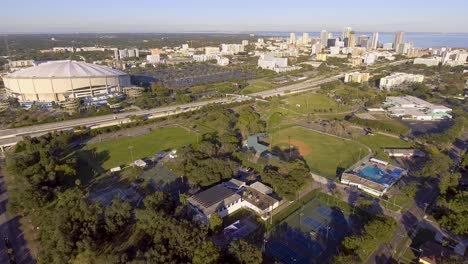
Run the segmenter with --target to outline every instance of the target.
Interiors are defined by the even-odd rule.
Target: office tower
[[[320,42],[322,46],[323,47],[327,47],[328,36],[328,32],[326,30],[322,30],[320,34]]]
[[[397,33],[396,31],[395,38],[393,47],[396,51],[397,49],[398,51],[399,45],[404,43],[404,32],[402,31],[398,31]]]
[[[352,30],[349,34],[346,47],[354,48],[355,46],[356,41],[355,40],[355,32],[353,31]]]
[[[358,37],[358,39],[357,44],[362,47],[367,47],[367,43],[369,38],[367,35],[362,35]]]
[[[294,33],[290,33],[289,43],[292,44],[296,44],[296,34]]]
[[[328,32],[328,36],[329,40],[331,38],[333,38],[333,33],[332,32]]]
[[[302,44],[305,45],[309,43],[309,34],[305,32],[302,34]]]
[[[351,34],[352,28],[350,27],[344,27],[342,32],[342,36],[341,39],[343,40],[347,38],[349,38],[350,32]]]
[[[370,49],[374,50],[378,48],[378,44],[379,34],[380,33],[377,32],[373,33],[372,39],[370,45]]]

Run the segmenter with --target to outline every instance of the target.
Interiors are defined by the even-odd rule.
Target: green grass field
[[[302,146],[297,146],[303,156],[311,171],[331,179],[335,179],[338,168],[347,168],[357,162],[361,158],[368,154],[368,151],[362,146],[355,142],[338,138],[323,134],[299,127],[292,127],[282,130],[281,130],[273,135],[273,146],[283,146],[288,143],[288,137],[297,145],[304,145]],[[297,144],[301,142],[303,144]]]
[[[286,108],[290,109],[296,112],[304,114],[312,113],[331,112],[336,112],[348,110],[347,108],[339,106],[339,104],[334,100],[325,95],[313,93],[309,93],[307,94],[302,94],[289,97],[283,101],[287,102]]]
[[[89,151],[94,149],[94,154],[87,154],[92,156],[91,160],[100,165],[103,169],[107,170],[114,167],[131,163],[131,156],[129,148],[132,145],[133,159],[138,159],[153,156],[156,152],[164,150],[176,148],[196,142],[197,138],[196,134],[190,132],[180,127],[169,127],[158,129],[146,135],[135,137],[128,137],[91,144],[86,146],[82,151],[84,152]]]
[[[253,80],[250,84],[241,91],[242,94],[246,94],[259,92],[267,90],[272,89],[276,86],[275,85],[265,80]]]
[[[360,136],[357,140],[368,146],[377,153],[377,158],[385,160],[389,160],[389,157],[383,152],[384,148],[410,148],[415,146],[411,142],[407,142],[400,139],[378,134],[372,136]]]

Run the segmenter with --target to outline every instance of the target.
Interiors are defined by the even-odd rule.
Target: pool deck
[[[383,194],[397,182],[400,178],[406,174],[405,170],[399,167],[395,166],[391,164],[386,164],[386,165],[369,160],[368,161],[364,161],[350,169],[344,172],[341,177],[341,182],[346,183],[352,185],[357,185],[363,187],[364,190],[368,189],[377,191],[374,194],[381,196]],[[396,176],[395,173],[399,173]]]

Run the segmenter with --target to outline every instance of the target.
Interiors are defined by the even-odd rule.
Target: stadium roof
[[[52,77],[84,77],[107,76],[112,76],[127,75],[126,73],[109,67],[78,61],[64,60],[59,61],[52,61],[40,64],[37,66],[31,67],[11,73],[8,77],[18,78],[22,78],[45,77],[43,78]]]

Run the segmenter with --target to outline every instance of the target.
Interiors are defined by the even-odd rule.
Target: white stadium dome
[[[66,61],[52,61],[11,73],[3,78],[8,94],[13,97],[17,97],[21,101],[40,101],[44,102],[59,101],[63,101],[72,98],[77,98],[92,97],[117,92],[122,92],[122,88],[130,85],[130,76],[126,73],[109,67],[77,61],[64,60]]]

